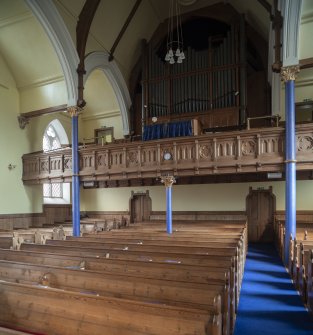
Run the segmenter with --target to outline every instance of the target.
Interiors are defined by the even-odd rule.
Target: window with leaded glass
[[[55,150],[61,148],[61,143],[57,133],[55,129],[51,123],[50,123],[46,129],[43,138],[43,151],[46,152]],[[62,198],[63,196],[63,191],[62,184],[58,183],[53,183],[49,184],[44,184],[43,187],[43,196],[46,198]]]

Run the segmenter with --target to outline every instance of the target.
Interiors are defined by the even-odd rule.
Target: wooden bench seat
[[[228,311],[230,302],[229,289],[225,282],[216,282],[213,284],[191,283],[138,277],[134,278],[131,277],[95,271],[66,269],[65,268],[8,261],[0,261],[0,275],[3,280],[11,280],[15,282],[45,286],[83,293],[88,293],[97,295],[119,297],[133,300],[150,301],[176,306],[193,307],[213,311],[212,300],[218,293],[223,297],[222,302],[228,305],[224,306],[226,314]]]
[[[0,236],[0,248],[9,249],[13,247],[12,236],[11,234],[11,237],[7,236]]]
[[[92,269],[98,273],[101,272],[107,274],[118,274],[124,277],[127,275],[130,280],[136,280],[136,277],[140,277],[154,279],[158,279],[192,283],[211,284],[219,284],[226,285],[226,291],[229,291],[229,296],[223,303],[229,305],[229,317],[227,322],[227,315],[224,315],[224,323],[228,329],[234,326],[236,306],[236,294],[234,284],[234,275],[229,281],[229,270],[230,262],[212,262],[211,267],[199,267],[191,265],[160,263],[141,262],[114,260],[109,259],[85,258],[83,260],[79,257],[54,254],[45,254],[23,251],[18,251],[0,250],[0,257],[3,259],[17,260],[34,264],[34,262],[47,264],[47,260],[51,260],[53,265],[57,265],[59,267],[75,269]],[[227,330],[224,334],[230,333]],[[230,299],[229,303],[226,301]]]
[[[308,308],[313,312],[313,246],[309,253],[309,259],[307,265],[307,278],[306,295],[306,299]]]
[[[0,328],[0,335],[28,335],[31,333],[12,329],[1,327]]]
[[[0,323],[5,326],[15,325],[33,332],[40,332],[45,334],[66,335],[78,334],[83,335],[101,335],[105,334],[116,335],[175,335],[189,335],[194,334],[221,335],[221,301],[220,296],[214,296],[212,305],[216,307],[210,312],[204,310],[171,306],[155,303],[128,300],[124,299],[83,294],[50,288],[0,281]]]
[[[67,328],[62,330],[62,334],[69,335],[77,332],[80,318],[85,326],[78,330],[79,334],[121,334],[125,335],[144,334],[149,335],[166,334],[170,335],[183,334],[216,334],[230,335],[234,327],[247,245],[247,231],[245,223],[233,224],[228,222],[219,226],[210,222],[203,222],[190,225],[182,222],[177,224],[173,235],[168,235],[163,224],[151,224],[126,228],[118,231],[92,232],[80,238],[69,237],[65,240],[47,240],[45,245],[30,243],[21,243],[21,251],[0,250],[0,275],[4,282],[0,282],[0,286],[5,285],[3,292],[10,292],[12,299],[3,301],[11,304],[10,313],[3,309],[4,316],[0,316],[1,324],[9,326],[14,318],[3,324],[1,317],[10,317],[13,311],[20,314],[18,320],[26,311],[24,300],[20,297],[29,294],[25,287],[36,289],[32,294],[39,298],[37,302],[43,309],[46,291],[47,300],[43,323],[52,327],[52,320],[65,323]],[[27,320],[20,320],[19,328],[37,332],[41,330],[24,327],[23,322],[40,327],[39,309],[34,301],[27,315]],[[184,329],[182,313],[177,310],[189,311],[190,315],[185,321],[189,330]],[[65,300],[69,297],[68,307],[63,306],[61,292]],[[145,320],[144,324],[134,319],[133,312],[140,318]],[[173,313],[169,320],[165,312],[169,310]],[[168,329],[163,321],[164,317],[168,323]],[[34,318],[34,323],[29,322],[28,318]],[[26,301],[35,300],[26,296]],[[49,312],[48,323],[45,315]],[[90,313],[89,309],[94,309],[95,313]]]
[[[300,270],[301,266],[304,267],[303,260],[302,258],[301,260],[301,248],[303,254],[305,250],[310,250],[313,246],[313,241],[307,240],[306,241],[302,240],[294,239],[295,240],[291,240],[290,245],[291,253],[289,257],[289,261],[290,267],[291,268],[290,273],[295,284],[298,290],[299,288],[299,284]]]
[[[205,255],[213,250],[216,250],[216,254],[227,255],[232,255],[237,254],[238,242],[234,241],[216,242],[212,241],[208,243],[201,246],[189,245],[176,245],[175,243],[171,244],[163,244],[161,241],[158,245],[157,243],[147,245],[129,242],[130,243],[108,242],[99,240],[95,241],[89,241],[84,239],[76,238],[75,239],[63,241],[59,240],[47,240],[45,245],[70,246],[85,247],[89,247],[94,249],[99,248],[99,249],[114,250],[145,251],[153,252],[156,251],[156,252],[160,251],[160,247],[162,248],[162,252],[173,253],[178,253],[203,254]],[[223,251],[222,253],[219,251]]]
[[[308,301],[308,285],[309,277],[308,270],[310,266],[311,250],[312,252],[313,246],[313,239],[312,241],[305,244],[301,242],[300,245],[299,266],[298,272],[297,281],[296,285],[305,303],[309,302]]]
[[[176,263],[164,263],[137,261],[118,259],[113,260],[109,258],[102,257],[86,257],[40,252],[6,250],[0,249],[0,259],[3,260],[21,262],[42,265],[56,266],[65,268],[80,269],[96,271],[101,271],[132,276],[141,276],[141,277],[171,280],[177,280],[189,282],[204,283],[209,283],[216,280],[231,280],[231,269],[235,267],[230,260],[211,259],[210,263],[208,262],[207,266],[201,266],[187,265]]]
[[[140,238],[114,237],[107,237],[103,234],[104,235],[92,234],[85,234],[81,237],[77,237],[71,236],[66,237],[66,240],[75,240],[96,242],[117,243],[125,243],[140,244],[151,245],[160,244],[164,245],[197,246],[206,246],[210,243],[216,243],[231,242],[238,243],[240,240],[240,235],[233,237],[227,237],[229,236],[221,237],[211,236],[206,239],[189,239],[176,237],[160,237],[156,236],[148,238],[144,237]]]
[[[98,248],[89,248],[78,246],[69,246],[49,245],[21,244],[21,250],[42,251],[56,253],[62,253],[71,255],[104,257],[112,259],[134,260],[141,261],[150,261],[185,264],[188,265],[206,266],[211,263],[210,256],[214,256],[216,261],[221,260],[228,261],[233,258],[232,262],[235,264],[235,282],[233,286],[235,287],[235,296],[236,306],[238,305],[239,297],[239,293],[241,286],[243,265],[238,262],[237,248],[212,249],[204,254],[193,254],[189,253],[185,254],[184,252],[178,253],[132,251],[126,250],[114,250],[104,249],[100,247]],[[62,241],[66,244],[67,241]]]

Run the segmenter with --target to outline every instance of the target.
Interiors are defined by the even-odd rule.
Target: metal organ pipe
[[[193,49],[189,46],[185,51],[186,59],[181,63],[177,63],[170,65],[161,59],[151,46],[148,49],[146,55],[146,71],[143,71],[143,93],[145,97],[143,100],[143,104],[148,106],[148,109],[142,109],[142,117],[146,119],[153,116],[162,117],[169,117],[173,114],[179,115],[191,113],[203,112],[212,109],[220,109],[238,106],[239,96],[234,93],[240,91],[241,111],[241,123],[245,116],[245,87],[246,83],[245,78],[246,71],[244,66],[239,69],[239,64],[245,64],[244,42],[240,43],[240,63],[238,57],[238,51],[239,31],[241,36],[240,39],[244,41],[244,31],[243,22],[240,27],[233,24],[222,40],[213,40],[214,37],[209,37],[208,42],[208,48],[204,50],[197,50]],[[241,86],[239,91],[239,80]]]

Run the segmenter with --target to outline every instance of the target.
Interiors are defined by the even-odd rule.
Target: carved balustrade
[[[143,142],[139,141],[123,143],[115,143],[102,145],[90,145],[79,148],[80,162],[80,176],[82,181],[94,180],[122,180],[144,178],[155,178],[167,173],[177,176],[185,176],[259,172],[284,171],[284,148],[285,128],[278,127],[209,134],[198,136],[179,138],[174,138]],[[42,183],[52,181],[71,181],[72,171],[71,149],[64,149],[56,152],[44,153],[32,153],[23,155],[23,181],[27,184]],[[297,125],[296,141],[297,147],[297,169],[301,170],[312,169],[313,157],[313,124]]]

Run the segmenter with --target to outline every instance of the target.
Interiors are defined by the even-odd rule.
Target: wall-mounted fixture
[[[8,168],[10,171],[16,168],[16,165],[14,165],[10,163],[8,166]]]

